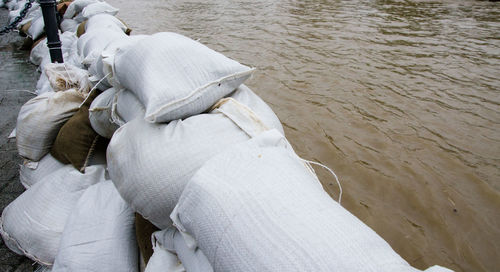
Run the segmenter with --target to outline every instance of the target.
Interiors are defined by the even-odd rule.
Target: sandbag
[[[269,131],[212,158],[199,169],[186,187],[172,215],[175,225],[187,235],[191,235],[204,253],[216,271],[417,271],[408,265],[382,238],[333,200],[322,188],[315,175],[298,157],[282,135],[275,131]]]
[[[81,22],[90,19],[90,18],[99,14],[106,14],[114,16],[118,13],[119,9],[116,8],[112,6],[105,2],[97,2],[88,5],[84,7],[81,13],[74,17],[75,20]]]
[[[47,92],[31,99],[21,107],[17,120],[17,130],[16,141],[19,154],[23,157],[33,161],[38,161],[49,152],[60,129],[67,120],[77,111],[79,106],[84,100],[87,95],[70,88],[69,90],[56,92]]]
[[[61,30],[64,32],[76,32],[77,29],[79,24],[76,20],[70,19],[63,19],[63,20],[60,25]]]
[[[85,190],[91,185],[104,180],[105,167],[101,166],[93,166],[88,168],[85,174],[80,173],[69,164],[54,172],[32,186],[4,209],[0,221],[0,232],[6,245],[16,253],[23,254],[42,265],[52,265],[58,250],[62,233],[69,215],[73,212],[76,203]]]
[[[84,173],[90,159],[94,155],[95,148],[99,139],[99,135],[92,128],[89,118],[89,107],[92,101],[98,94],[97,89],[96,91],[91,92],[85,101],[78,110],[60,129],[51,149],[50,154],[59,161],[66,164],[72,164],[77,169]]]
[[[24,18],[23,19],[18,25],[18,29],[27,35],[28,30],[31,25],[32,20],[41,16],[42,12],[37,2],[34,2]],[[21,9],[15,11],[19,13],[15,16],[17,17],[20,13]],[[25,6],[21,7],[24,8],[24,7]]]
[[[139,119],[135,119],[129,122],[116,131],[111,140],[107,152],[107,159],[110,176],[121,195],[131,206],[135,210],[162,230],[172,225],[169,216],[178,199],[185,185],[194,172],[209,158],[236,143],[245,141],[276,124],[282,129],[276,116],[262,100],[247,88],[237,91],[250,93],[246,95],[247,101],[227,98],[217,104],[217,108],[209,114],[198,115],[182,120],[176,120],[166,124],[159,124],[149,123]],[[248,103],[256,106],[251,109],[244,105]]]
[[[47,44],[47,39],[45,38],[39,41],[32,49],[30,53],[30,62],[36,65],[43,66],[48,63],[50,63],[50,59],[49,50]]]
[[[134,119],[139,118],[144,119],[145,111],[144,105],[140,102],[135,94],[129,90],[123,89],[116,94],[112,109],[111,115],[112,121],[120,126]]]
[[[52,87],[56,92],[61,91],[67,90],[73,88],[77,90],[83,94],[88,94],[92,87],[92,85],[89,80],[89,76],[87,71],[66,63],[50,63],[44,66],[44,71]]]
[[[176,226],[183,234],[184,239],[191,248],[199,247],[208,259],[215,271],[420,271],[412,267],[395,252],[380,236],[331,198],[323,189],[316,176],[309,166],[295,154],[292,147],[279,132],[272,130],[263,133],[248,141],[215,156],[204,164],[191,179],[171,216]]]
[[[100,136],[110,139],[114,133],[119,127],[118,125],[112,122],[111,117],[112,106],[116,91],[113,87],[99,94],[94,100],[90,106],[89,113],[89,117],[90,123],[92,127]]]
[[[139,41],[128,47],[118,50],[114,58],[114,74],[118,84],[135,93],[146,109],[146,120],[150,122],[166,122],[191,116],[205,111],[217,101],[231,92],[248,78],[254,70],[224,56],[200,43],[179,34],[166,32],[154,34]]]
[[[64,167],[64,164],[60,162],[53,157],[49,154],[47,154],[38,162],[34,162],[26,160],[20,166],[19,176],[21,184],[27,189],[44,178],[46,176]]]
[[[62,235],[58,252],[56,256],[52,272],[63,271],[125,271],[138,271],[138,260],[137,249],[134,232],[134,213],[120,196],[110,180],[105,180],[89,187],[81,196],[68,219]]]
[[[152,238],[153,244],[158,243],[165,249],[174,254],[178,256],[178,258],[182,264],[186,271],[209,272],[213,272],[212,267],[204,253],[198,247],[192,248],[189,247],[182,235],[176,228],[168,228],[168,229],[160,231],[155,232]]]
[[[85,27],[85,31],[93,31],[97,29],[108,29],[114,31],[121,31],[125,33],[126,32],[128,28],[124,23],[114,16],[106,13],[101,13],[103,14],[98,14],[91,17],[87,21],[84,26]]]
[[[99,1],[97,0],[75,0],[69,5],[63,17],[65,19],[71,19],[76,15],[80,13],[85,7],[91,4],[96,3]]]
[[[154,240],[153,248],[154,252],[146,266],[144,272],[185,272],[186,270],[179,260],[177,256],[173,253],[163,247],[158,240]]]
[[[54,91],[51,86],[45,73],[42,73],[40,76],[39,80],[37,82],[36,91],[35,91],[37,95],[39,95],[48,92],[54,92]]]
[[[89,65],[98,57],[106,46],[113,41],[127,37],[127,35],[121,31],[114,31],[110,29],[94,29],[96,30],[87,32],[81,36],[78,40],[77,44],[78,52],[79,56],[83,59],[84,64]]]
[[[108,44],[105,48],[92,62],[89,67],[89,73],[92,77],[92,80],[96,82],[100,82],[99,87],[105,89],[115,85],[113,74],[113,70],[114,56],[119,49],[124,48],[131,45],[136,42],[148,36],[145,35],[135,35],[133,36],[126,36],[119,39],[113,41]],[[102,80],[105,76],[106,80]]]
[[[91,105],[89,111],[89,117],[92,127],[97,133],[103,137],[110,139],[115,131],[122,125],[129,121],[139,117],[144,118],[144,107],[131,91],[125,90],[116,91],[114,88],[110,88],[97,97]]]
[[[41,12],[39,12],[36,17],[34,17],[31,21],[31,25],[26,34],[34,40],[36,40],[40,38],[45,32],[45,26],[43,17]]]

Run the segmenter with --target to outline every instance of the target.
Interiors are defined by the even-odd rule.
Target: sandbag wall
[[[280,121],[269,106],[244,83],[255,70],[229,58],[188,37],[172,32],[130,36],[131,30],[115,16],[119,11],[105,2],[94,0],[76,0],[57,5],[63,19],[60,24],[64,64],[52,64],[39,24],[40,8],[35,4],[20,27],[32,45],[30,60],[39,67],[41,74],[35,96],[21,108],[17,122],[16,140],[19,153],[25,160],[20,169],[20,181],[28,190],[3,210],[0,222],[0,233],[10,249],[56,271],[366,271],[418,271],[401,258],[381,237],[334,201],[324,190],[309,164],[297,156],[286,139]],[[13,17],[24,6],[23,1],[0,1],[10,9]],[[427,271],[447,271],[438,266]]]

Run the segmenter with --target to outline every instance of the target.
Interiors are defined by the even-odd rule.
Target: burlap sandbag
[[[94,90],[89,96],[74,116],[67,121],[60,130],[57,136],[51,151],[52,156],[64,164],[72,164],[77,169],[83,173],[94,150],[100,136],[92,129],[89,118],[89,107],[93,99],[98,95],[98,91]]]

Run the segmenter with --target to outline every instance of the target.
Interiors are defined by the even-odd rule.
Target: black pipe
[[[56,6],[56,0],[39,0],[40,7],[41,7],[44,20],[45,27],[45,31],[47,36],[47,43],[49,50],[51,58],[51,63],[63,63],[63,57],[61,47],[61,42],[59,38],[58,30],[58,26],[56,14],[57,13]]]

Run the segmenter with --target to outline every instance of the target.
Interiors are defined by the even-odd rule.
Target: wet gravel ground
[[[17,50],[22,44],[24,39],[16,33],[10,33],[0,37],[0,155],[0,210],[2,210],[25,190],[19,181],[19,165],[22,161],[17,152],[15,139],[8,139],[9,135],[15,127],[18,113],[22,105],[35,95],[29,93],[34,91],[39,74],[36,70],[37,67],[29,62],[29,52]],[[37,265],[27,258],[19,255],[11,251],[5,246],[4,242],[0,238],[0,272],[23,271],[32,271],[36,269]],[[0,27],[2,28],[7,24],[8,18],[8,11],[5,9],[0,9]]]

